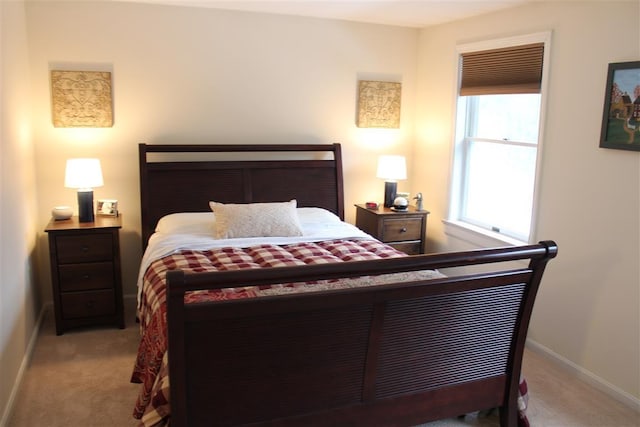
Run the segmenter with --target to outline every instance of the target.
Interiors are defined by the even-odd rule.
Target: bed
[[[344,223],[341,145],[139,145],[143,258],[139,280],[138,313],[141,329],[141,342],[132,381],[143,383],[134,414],[145,427],[170,422],[172,426],[254,425],[412,425],[499,406],[501,426],[518,425],[519,376],[526,334],[535,296],[548,260],[556,256],[557,246],[551,241],[519,247],[441,254],[408,256]],[[452,274],[451,267],[490,266],[474,273]]]

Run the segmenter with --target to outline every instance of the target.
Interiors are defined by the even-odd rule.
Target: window
[[[458,95],[452,193],[449,220],[463,227],[479,230],[500,240],[529,242],[534,222],[537,170],[537,164],[541,143],[541,127],[544,79],[544,57],[547,50],[548,33],[521,38],[485,43],[460,47],[460,84]]]

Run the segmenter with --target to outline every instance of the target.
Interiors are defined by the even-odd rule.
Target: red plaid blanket
[[[154,261],[145,272],[138,309],[141,331],[141,339],[131,381],[142,384],[134,410],[134,417],[141,420],[140,427],[164,426],[170,414],[167,349],[166,300],[165,274],[169,270],[180,269],[193,272],[216,271],[285,266],[289,266],[398,257],[406,255],[389,246],[374,240],[332,240],[319,242],[310,242],[279,246],[273,245],[263,245],[246,248],[236,248],[228,247],[203,251],[184,250]],[[235,299],[295,292],[313,291],[380,284],[392,280],[396,282],[413,278],[431,278],[440,277],[439,272],[423,272],[401,273],[373,278],[361,278],[305,283],[294,283],[257,288],[249,287],[189,293],[184,299],[188,302]],[[525,423],[524,407],[520,406],[521,414]],[[526,390],[520,403],[526,404]]]

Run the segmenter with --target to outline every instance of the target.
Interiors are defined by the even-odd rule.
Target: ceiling
[[[516,6],[537,0],[395,0],[255,0],[251,1],[241,0],[119,0],[147,3],[201,7],[302,16],[346,20],[360,22],[420,28],[465,18],[497,10]]]

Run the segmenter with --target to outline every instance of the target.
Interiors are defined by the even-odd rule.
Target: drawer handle
[[[82,276],[83,280],[89,280],[91,276],[88,274],[86,274]]]
[[[400,230],[401,233],[403,233],[407,232],[407,228],[406,227],[402,227]]]
[[[93,309],[95,307],[96,303],[95,301],[91,300],[89,301],[87,301],[85,305],[87,309]]]
[[[81,249],[82,251],[86,253],[87,252],[89,251],[89,247],[87,246],[83,246]]]

